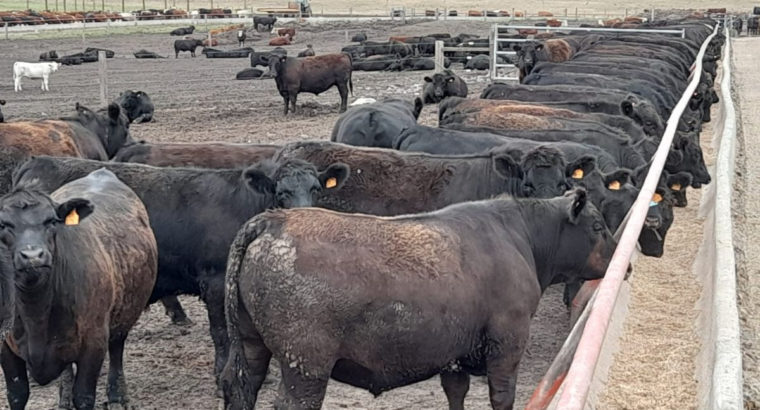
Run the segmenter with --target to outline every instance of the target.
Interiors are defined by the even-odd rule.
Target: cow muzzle
[[[30,245],[26,245],[15,253],[14,258],[14,265],[17,270],[26,270],[50,267],[52,258],[49,252],[40,246]]]

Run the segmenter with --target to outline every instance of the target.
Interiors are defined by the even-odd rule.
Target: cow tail
[[[349,66],[350,66],[348,82],[349,88],[351,95],[351,97],[354,97],[353,88],[352,78],[353,66],[353,59],[350,53],[343,53],[348,57],[349,61]]]
[[[352,97],[354,97],[353,88],[352,77],[352,73],[349,73],[349,79],[348,84],[349,82],[349,87],[351,94]]]
[[[266,220],[255,216],[245,224],[237,234],[230,248],[225,279],[225,310],[229,340],[229,356],[220,377],[225,399],[225,408],[253,409],[256,394],[249,382],[251,378],[250,371],[246,359],[239,329],[239,282],[242,265],[249,244],[255,240],[264,230],[267,224]]]

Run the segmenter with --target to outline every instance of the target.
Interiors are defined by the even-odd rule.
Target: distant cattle
[[[56,61],[59,57],[56,51],[55,50],[51,50],[40,54],[39,61],[45,61],[47,62]]]
[[[425,104],[430,104],[437,103],[449,96],[467,97],[468,91],[467,84],[458,76],[448,69],[440,73],[435,73],[432,77],[428,76],[424,76],[424,82],[422,92],[422,99]]]
[[[281,37],[276,37],[270,40],[268,44],[271,46],[281,46],[290,45],[291,43],[291,39],[290,34],[286,34],[285,36]]]
[[[287,114],[289,110],[289,105],[292,105],[292,112],[296,112],[297,95],[302,92],[309,92],[317,95],[327,90],[333,86],[337,86],[341,99],[340,112],[346,111],[349,88],[353,94],[351,57],[345,54],[327,54],[318,56],[303,58],[283,57],[269,58],[269,71],[267,75],[275,78],[278,90],[284,101],[284,113]]]
[[[222,50],[206,47],[200,52],[208,58],[247,58],[253,52],[253,48],[249,47],[239,48],[238,49]]]
[[[202,45],[205,47],[214,47],[219,45],[219,43],[217,39],[212,39],[205,39],[202,41]]]
[[[315,53],[312,45],[311,44],[307,44],[307,48],[304,50],[298,53],[298,57],[310,57],[315,56]]]
[[[1,108],[0,111],[0,123],[4,122],[4,118]],[[4,100],[0,100],[0,106],[2,106],[6,104],[6,101]]]
[[[488,55],[477,55],[473,56],[468,56],[466,62],[464,66],[465,69],[480,70],[488,70],[490,66],[490,59]]]
[[[277,20],[277,17],[271,16],[254,16],[253,20],[254,26],[254,30],[259,31],[259,25],[260,25],[270,31]]]
[[[174,42],[175,58],[178,58],[179,51],[187,51],[191,53],[191,57],[195,57],[195,51],[197,47],[203,46],[203,41],[196,39],[185,39],[183,40],[177,40]]]
[[[192,24],[191,26],[184,28],[178,28],[170,32],[170,35],[175,36],[179,36],[190,35],[194,33],[195,28]]]
[[[12,300],[14,315],[12,330],[4,339],[0,357],[8,391],[8,399],[14,408],[25,408],[30,393],[28,375],[41,385],[46,385],[65,373],[60,386],[60,406],[70,408],[94,408],[98,378],[107,352],[110,359],[107,402],[114,407],[128,407],[127,385],[122,365],[124,344],[129,332],[144,310],[156,280],[157,262],[157,247],[145,207],[136,194],[109,171],[100,169],[60,187],[48,196],[29,187],[19,187],[0,199],[0,222],[3,228],[0,234],[0,269],[11,278],[13,285],[2,290],[3,295]],[[72,364],[76,365],[76,379],[73,383]]]
[[[281,28],[276,30],[277,35],[282,37],[288,35],[289,35],[292,40],[295,37],[296,33],[295,28],[289,27],[291,28]]]
[[[223,306],[224,292],[223,281],[229,247],[235,234],[246,220],[270,207],[311,206],[315,197],[323,190],[339,190],[349,172],[347,165],[335,163],[319,170],[312,164],[296,160],[261,163],[244,170],[234,169],[214,170],[195,168],[161,168],[137,164],[91,161],[74,158],[36,157],[25,163],[14,175],[15,186],[31,186],[43,192],[51,192],[66,183],[101,168],[107,168],[135,192],[145,205],[158,246],[158,276],[149,304],[167,296],[182,294],[200,295],[207,306],[212,339],[216,350],[215,373],[219,373],[226,360],[227,337]]]
[[[559,63],[566,61],[573,55],[573,48],[564,39],[550,39],[543,42],[526,42],[513,45],[513,50],[517,52],[517,64],[520,74],[520,81],[529,74],[537,63],[545,61]]]
[[[136,91],[128,90],[121,93],[119,97],[114,102],[120,105],[123,111],[131,123],[151,122],[154,111],[154,106],[148,94],[142,91]]]
[[[237,38],[239,47],[244,47],[244,44],[247,37],[244,29],[241,29],[237,31]]]
[[[359,32],[361,33],[354,34],[351,39],[352,42],[356,42],[361,43],[367,40],[367,37],[366,32]]]
[[[246,68],[236,74],[236,80],[248,80],[260,78],[264,74],[263,70],[256,68]]]
[[[252,144],[240,144],[215,142],[207,143],[145,143],[133,144],[120,150],[113,159],[114,162],[130,162],[162,167],[232,168],[249,166],[272,158],[280,147],[276,145]]]
[[[166,58],[166,57],[156,54],[158,53],[148,51],[143,49],[140,50],[134,53],[135,58],[140,59],[149,59]]]
[[[49,87],[48,87],[50,74],[57,71],[61,64],[54,62],[27,63],[23,62],[15,62],[13,66],[14,92],[22,91],[21,83],[21,79],[25,77],[32,79],[41,79],[41,89],[44,91],[49,91]]]
[[[352,108],[340,116],[334,125],[331,135],[331,141],[358,146],[370,146],[390,148],[395,138],[405,129],[417,124],[417,120],[422,109],[422,102],[418,97],[413,103],[399,99],[390,99],[380,102],[360,105]]]
[[[277,402],[290,407],[321,408],[330,377],[377,394],[427,379],[439,373],[451,408],[461,408],[469,382],[468,374],[487,374],[494,408],[510,409],[513,405],[519,362],[528,343],[530,323],[544,290],[562,274],[567,279],[602,278],[617,244],[593,205],[588,203],[585,190],[575,190],[564,197],[546,200],[523,200],[506,197],[455,205],[433,213],[385,218],[362,215],[348,215],[317,209],[274,211],[248,221],[232,243],[226,282],[226,302],[231,342],[229,359],[222,375],[226,404],[238,409],[253,409],[272,357],[280,362],[282,372]],[[324,257],[340,251],[340,257]],[[297,337],[302,331],[310,337]]]
[[[112,58],[115,56],[115,52],[113,50],[98,48],[93,47],[89,47],[84,50],[84,53],[93,53],[97,55],[100,51],[101,51],[105,52],[106,56],[106,58]]]

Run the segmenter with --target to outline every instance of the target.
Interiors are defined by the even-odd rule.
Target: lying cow
[[[130,123],[134,123],[151,122],[154,111],[154,106],[148,94],[142,91],[127,90],[121,93],[119,97],[113,102],[120,105],[123,111],[126,115]]]
[[[196,39],[185,39],[183,40],[177,40],[174,42],[175,58],[178,58],[179,51],[187,51],[191,53],[191,57],[195,57],[195,51],[197,47],[203,46],[203,41]]]
[[[223,302],[224,296],[224,275],[229,247],[235,234],[246,220],[271,207],[310,206],[322,189],[339,190],[349,172],[347,166],[333,162],[330,166],[319,171],[310,163],[295,160],[261,164],[244,170],[211,170],[195,168],[160,168],[138,164],[91,161],[75,158],[60,158],[39,156],[32,159],[21,166],[14,175],[14,186],[33,184],[36,189],[49,193],[64,184],[100,168],[107,168],[135,192],[145,205],[159,249],[158,276],[149,304],[164,297],[182,294],[200,295],[207,306],[212,339],[215,347],[215,374],[219,373],[226,360],[227,341]]]
[[[11,275],[14,285],[2,292],[13,301],[15,312],[12,331],[3,342],[0,358],[6,381],[8,399],[13,408],[25,408],[30,393],[28,375],[41,385],[47,385],[64,372],[59,404],[63,408],[94,408],[97,383],[105,357],[109,352],[108,399],[110,406],[128,408],[127,386],[122,365],[125,339],[144,309],[156,280],[157,262],[157,247],[145,207],[135,193],[109,171],[102,169],[63,185],[48,196],[29,187],[19,187],[0,200],[0,236],[1,270]],[[72,377],[71,363],[76,365],[76,380]]]
[[[15,62],[13,66],[14,92],[22,91],[21,82],[21,78],[42,79],[41,88],[44,91],[50,91],[48,86],[50,74],[57,71],[61,65],[56,62],[41,62],[37,63]]]
[[[56,51],[55,50],[51,50],[40,54],[39,59],[39,61],[50,62],[52,61],[56,61],[59,57]]]
[[[500,198],[454,205],[434,213],[387,218],[342,214],[315,208],[269,212],[247,222],[232,243],[226,278],[226,305],[230,334],[230,356],[222,376],[226,406],[231,409],[253,409],[272,357],[280,362],[282,371],[277,401],[285,408],[320,408],[330,377],[379,394],[387,390],[416,383],[439,374],[451,408],[462,408],[469,385],[469,374],[487,375],[492,406],[499,409],[513,408],[519,362],[528,342],[529,327],[542,293],[560,273],[570,280],[602,278],[617,244],[583,190],[576,190],[563,197],[548,200]]]
[[[290,103],[293,113],[297,112],[296,104],[297,96],[300,92],[308,92],[317,95],[329,89],[333,86],[337,86],[341,99],[340,112],[346,112],[349,88],[353,94],[351,57],[345,54],[328,54],[313,57],[301,58],[272,56],[268,57],[269,71],[266,76],[275,78],[278,90],[284,101],[284,114],[288,114]]]
[[[179,36],[190,35],[194,33],[195,28],[192,24],[188,27],[184,28],[178,28],[170,32],[170,35],[175,36]]]
[[[438,103],[447,97],[454,96],[466,98],[468,91],[467,84],[458,76],[448,69],[440,73],[436,73],[432,76],[425,76],[422,92],[422,101],[426,104]]]
[[[268,44],[271,46],[281,46],[290,45],[291,43],[291,39],[290,34],[286,34],[285,36],[281,37],[276,37],[270,40]]]
[[[140,50],[134,53],[135,58],[140,59],[149,59],[168,58],[163,56],[156,54],[158,53],[148,51],[143,49]]]

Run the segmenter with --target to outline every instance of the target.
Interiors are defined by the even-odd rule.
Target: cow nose
[[[659,228],[660,226],[660,218],[651,216],[647,216],[645,222],[647,227],[652,228]]]
[[[21,267],[32,267],[41,266],[46,264],[45,252],[42,247],[29,245],[23,249],[19,250],[17,254],[17,262],[19,262]]]

